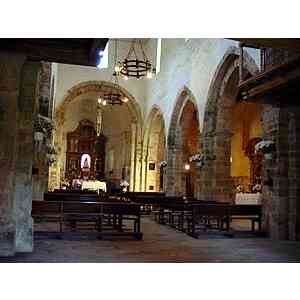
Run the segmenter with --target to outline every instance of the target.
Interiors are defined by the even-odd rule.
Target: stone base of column
[[[16,230],[15,247],[15,251],[18,252],[32,252],[33,250],[33,220],[31,217],[27,220],[26,224],[19,224],[22,226],[19,226],[20,228]]]
[[[1,224],[0,235],[0,256],[13,256],[15,253],[15,247],[14,243],[15,239],[15,232],[12,224]]]

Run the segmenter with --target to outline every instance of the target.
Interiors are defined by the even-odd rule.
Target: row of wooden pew
[[[201,231],[209,229],[215,229],[228,232],[232,229],[231,226],[233,220],[246,220],[251,222],[251,231],[254,232],[256,231],[261,232],[262,220],[262,209],[261,205],[232,205],[227,203],[223,203],[199,201],[192,201],[190,202],[182,203],[176,202],[178,203],[161,204],[158,209],[153,211],[154,219],[161,224],[166,224],[197,238],[199,234],[199,230]]]
[[[131,233],[138,237],[140,233],[140,219],[142,214],[152,214],[155,220],[161,224],[166,224],[185,232],[193,237],[197,237],[200,229],[205,231],[209,228],[227,231],[231,231],[231,224],[233,220],[248,220],[251,224],[251,231],[261,231],[262,217],[262,209],[261,205],[232,205],[228,203],[221,203],[213,201],[202,201],[191,198],[179,197],[175,196],[171,197],[167,196],[163,193],[139,192],[128,192],[119,196],[111,196],[107,194],[85,193],[52,192],[44,194],[44,199],[46,203],[54,202],[61,203],[60,220],[60,227],[67,221],[82,223],[94,218],[93,213],[98,216],[97,223],[95,220],[95,226],[100,233],[104,224],[110,224],[112,219],[113,229],[117,228],[119,233],[122,232],[123,220],[132,220],[136,222]],[[37,209],[33,215],[34,217],[42,208],[33,203]],[[98,211],[93,211],[93,207],[97,207]],[[47,204],[39,204],[40,206],[44,205],[47,209]],[[85,211],[91,209],[91,213]]]
[[[198,237],[199,233],[199,230],[215,229],[229,232],[232,228],[232,221],[237,220],[245,220],[250,222],[252,232],[261,232],[262,228],[262,205],[235,205],[230,203],[211,201],[203,201],[191,198],[182,197],[175,196],[171,197],[167,196],[163,193],[155,193],[131,192],[127,193],[127,197],[132,201],[140,204],[144,213],[151,213],[154,215],[154,219],[161,224],[167,224],[188,234],[194,237]]]
[[[70,198],[66,199],[56,195],[56,197],[49,198],[47,201],[32,201],[32,216],[36,222],[39,221],[54,222],[58,224],[58,232],[61,237],[69,229],[70,225],[73,232],[85,225],[91,227],[97,232],[98,238],[108,235],[128,236],[129,235],[139,240],[143,238],[143,234],[141,231],[141,219],[140,206],[139,204],[116,201],[106,202],[95,201],[93,197],[89,198],[89,202],[85,197],[84,201],[75,197],[76,200]]]

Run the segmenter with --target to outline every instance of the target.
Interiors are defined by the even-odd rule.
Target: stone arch
[[[67,104],[71,102],[77,97],[82,94],[90,92],[97,92],[101,93],[101,91],[113,88],[116,86],[115,84],[110,82],[104,81],[85,81],[87,82],[82,82],[76,85],[69,89],[63,98],[62,103],[57,110],[57,116],[61,118],[65,108]],[[131,112],[134,119],[141,125],[143,120],[142,113],[139,104],[132,94],[130,93],[124,88],[119,85],[117,87],[125,97],[126,96],[129,100],[127,104]]]
[[[204,179],[201,183],[202,196],[205,199],[211,200],[226,201],[233,199],[233,184],[230,180],[230,172],[228,173],[230,169],[230,157],[231,145],[230,141],[231,137],[231,133],[230,120],[231,116],[230,112],[236,101],[236,97],[238,92],[239,74],[239,49],[236,47],[229,47],[217,67],[210,85],[205,108],[203,124],[202,145],[206,160],[203,170]],[[252,57],[245,51],[244,54],[244,71],[252,75],[259,70]]]
[[[131,118],[131,130],[129,139],[131,142],[130,176],[130,190],[140,191],[141,187],[140,185],[141,159],[142,131],[143,117],[141,109],[139,104],[132,94],[122,87],[118,85],[117,87],[123,96],[127,97],[130,100],[125,104],[128,108]],[[63,138],[61,130],[59,128],[63,128],[66,107],[73,101],[78,98],[78,97],[87,93],[93,93],[101,95],[106,91],[116,87],[116,85],[110,82],[104,81],[86,81],[75,85],[67,91],[62,100],[61,105],[57,108],[55,116],[56,126],[58,129],[55,133],[55,141],[58,146],[62,143]],[[52,170],[52,172],[57,174],[55,179],[56,185],[63,177],[63,173],[58,170]]]
[[[165,160],[166,158],[166,144],[165,121],[161,110],[158,105],[154,105],[151,109],[146,121],[144,130],[143,139],[143,148],[144,164],[142,177],[143,181],[142,185],[144,191],[151,191],[149,186],[153,186],[155,191],[159,191],[162,189],[161,182],[163,174],[160,173],[165,171],[160,167],[160,161]],[[154,161],[155,165],[155,169],[150,172],[149,167],[149,163]],[[147,184],[150,182],[152,184]]]
[[[168,132],[167,143],[167,175],[166,190],[168,194],[175,195],[180,195],[184,193],[185,189],[183,178],[184,174],[183,173],[183,139],[184,131],[181,127],[181,121],[184,114],[184,110],[189,104],[193,109],[193,115],[196,120],[197,128],[196,139],[198,144],[200,145],[200,135],[199,118],[199,114],[195,97],[190,90],[185,86],[180,92],[177,97],[174,108],[172,114],[169,128]],[[198,187],[199,179],[199,170],[197,170],[196,180],[195,183],[195,187]],[[194,190],[194,196],[199,195],[199,190]]]

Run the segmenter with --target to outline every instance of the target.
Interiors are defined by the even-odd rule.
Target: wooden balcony
[[[270,66],[263,65],[260,72],[252,77],[245,80],[240,80],[238,98],[240,100],[285,105],[300,105],[300,57],[297,57],[282,63]]]

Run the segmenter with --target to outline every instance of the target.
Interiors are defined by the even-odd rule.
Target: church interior
[[[297,103],[300,90],[300,43],[297,39],[150,38],[60,38],[26,39],[0,39],[0,262],[235,262],[300,262],[300,207],[299,203],[300,173],[298,138],[300,134],[300,109]]]

